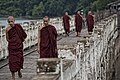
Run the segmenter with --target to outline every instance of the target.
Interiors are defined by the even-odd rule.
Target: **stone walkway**
[[[33,76],[34,77],[36,74],[36,61],[39,57],[39,55],[36,50],[35,52],[33,52],[30,54],[25,56],[24,59],[24,69],[20,72],[22,72],[23,76],[22,78],[18,78],[17,72],[16,75],[16,80],[31,80]],[[73,41],[73,43],[78,41],[77,40],[81,38],[83,35],[87,35],[87,30],[85,29],[83,29],[81,33],[81,37],[77,37],[75,36],[76,34],[75,33],[71,33],[69,37],[64,37],[63,35],[62,39],[61,39],[57,42],[58,44],[58,46],[62,44],[64,45],[65,44],[71,44]],[[11,80],[11,76],[8,65],[0,69],[0,80]]]
[[[18,78],[17,72],[16,75],[16,80],[29,80],[35,75],[36,75],[36,65],[35,67],[36,63],[37,58],[38,60],[39,54],[36,52],[34,52],[24,57],[24,64],[23,68],[24,68],[22,71],[23,77],[21,78],[22,79]],[[1,69],[0,70],[0,80],[10,80],[11,76],[8,65],[6,66]]]

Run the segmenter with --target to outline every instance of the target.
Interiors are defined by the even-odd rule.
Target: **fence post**
[[[61,76],[61,80],[65,80],[63,78],[63,62],[61,57],[60,62],[60,70]]]
[[[3,38],[2,40],[3,36],[3,32],[2,34],[3,28],[1,26],[1,35],[0,33],[1,37],[1,53],[0,58],[1,58],[5,57],[3,55],[3,47],[2,49],[3,43]]]
[[[118,21],[117,25],[118,31],[118,36],[120,36],[120,10],[118,10],[117,13],[117,23]]]

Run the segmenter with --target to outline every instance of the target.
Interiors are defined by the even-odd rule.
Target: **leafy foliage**
[[[91,9],[95,11],[100,10],[105,8],[108,3],[115,1],[118,1],[116,0],[0,0],[0,16],[7,17],[8,15],[12,15],[16,17],[27,16],[35,17],[39,17],[39,18],[45,15],[52,16],[50,17],[57,16],[62,16],[65,11],[67,11],[70,13],[68,14],[73,14],[78,10],[83,10],[85,14],[89,9]]]

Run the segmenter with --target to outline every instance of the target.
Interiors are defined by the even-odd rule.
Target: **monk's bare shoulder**
[[[39,25],[38,29],[40,30],[46,26],[44,24],[40,24],[42,25]]]
[[[8,32],[11,28],[12,27],[8,26],[6,28],[6,32]]]

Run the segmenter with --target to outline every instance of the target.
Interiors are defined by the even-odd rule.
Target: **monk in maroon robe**
[[[75,36],[79,36],[82,28],[82,20],[83,22],[82,15],[81,16],[80,11],[77,11],[77,14],[75,16],[75,27],[77,35]]]
[[[12,79],[15,80],[15,72],[18,72],[18,75],[21,79],[22,75],[20,71],[23,67],[23,60],[24,62],[23,55],[23,42],[27,36],[20,24],[14,24],[14,17],[13,16],[9,16],[8,18],[8,22],[9,24],[6,29],[6,38],[8,42],[8,47],[9,57],[8,55],[9,61],[9,68],[12,74]]]
[[[93,31],[94,25],[94,18],[91,12],[92,11],[89,11],[87,17],[86,18],[88,29],[88,33]]]
[[[40,56],[40,58],[58,58],[57,45],[57,32],[55,27],[49,24],[49,20],[48,16],[45,16],[43,19],[43,23],[45,24],[39,27],[38,36],[38,48]]]
[[[70,28],[70,21],[69,23],[70,17],[68,16],[68,12],[65,12],[65,15],[63,17],[63,24],[65,32],[66,35],[69,36]]]

